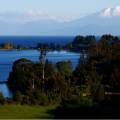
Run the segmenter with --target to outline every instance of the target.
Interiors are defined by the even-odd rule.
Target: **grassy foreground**
[[[0,119],[33,119],[37,118],[35,119],[39,118],[37,119],[42,118],[53,118],[52,111],[53,110],[57,107],[56,105],[46,106],[35,106],[19,105],[3,105],[1,106],[0,104]]]

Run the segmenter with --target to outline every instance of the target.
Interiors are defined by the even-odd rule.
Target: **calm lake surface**
[[[13,50],[9,51],[5,50],[1,50],[0,53],[0,81],[7,81],[7,80],[12,69],[13,62],[21,58],[26,58],[38,63],[39,59],[40,52],[36,50]],[[52,62],[55,63],[59,61],[67,60],[71,60],[72,64],[72,67],[74,70],[77,65],[78,61],[80,57],[80,54],[78,53],[63,51],[52,51],[47,53],[47,59]],[[8,88],[6,84],[0,84],[0,90],[4,95],[6,97],[10,97],[11,95],[11,93]]]
[[[76,36],[0,36],[0,44],[7,42],[10,42],[14,45],[19,45],[25,47],[33,47],[37,46],[38,43],[53,43],[63,45],[67,44],[73,41],[75,37]]]

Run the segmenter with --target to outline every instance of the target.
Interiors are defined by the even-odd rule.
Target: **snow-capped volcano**
[[[107,8],[102,11],[100,15],[106,17],[119,16],[120,16],[120,6],[117,6],[113,8]]]
[[[22,13],[13,13],[9,12],[5,13],[0,13],[0,35],[75,35],[79,34],[86,35],[91,34],[98,35],[107,34],[111,34],[120,35],[120,6],[118,6],[114,8],[107,8],[97,13],[95,13],[79,19],[70,21],[70,20],[66,22],[66,21],[64,18],[64,16],[62,19],[55,17],[49,15],[45,13],[38,10],[36,11],[30,11]]]
[[[64,29],[63,31],[67,33],[81,34],[85,35],[92,34],[96,35],[109,34],[120,35],[120,6],[117,6],[113,8],[107,8],[101,11],[87,16],[83,18],[81,18],[77,20],[73,21],[69,23],[69,27],[68,28],[70,29]]]

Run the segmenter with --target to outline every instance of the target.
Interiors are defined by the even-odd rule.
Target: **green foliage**
[[[93,99],[89,97],[81,97],[80,104],[80,106],[85,107],[92,107],[94,104]]]
[[[100,85],[97,90],[95,95],[95,99],[98,101],[103,101],[105,98],[105,93],[104,86],[102,85]]]
[[[9,88],[15,93],[14,97],[15,95],[16,97],[16,91],[20,91],[23,96],[23,100],[19,101],[19,96],[14,99],[14,100],[23,104],[25,103],[32,104],[48,105],[50,102],[55,101],[55,99],[58,97],[59,99],[58,100],[59,102],[61,98],[67,96],[68,86],[67,87],[68,82],[65,78],[71,77],[70,76],[71,73],[72,75],[71,68],[71,62],[66,62],[64,67],[65,68],[65,72],[62,72],[66,75],[61,74],[62,71],[58,71],[56,67],[51,63],[48,61],[46,61],[44,70],[45,72],[45,77],[43,80],[42,75],[42,69],[43,71],[42,63],[34,63],[28,60],[24,59],[16,60],[13,66],[13,70],[10,75],[9,78],[8,82]],[[48,93],[52,93],[53,98],[51,99],[48,98],[50,94]],[[67,75],[66,73],[67,71]]]
[[[69,108],[69,109],[72,108],[87,107],[91,107],[95,104],[94,103],[91,97],[78,96],[76,95],[74,96],[73,96],[70,98],[66,100],[63,100],[62,103],[63,106]]]
[[[21,102],[22,105],[27,104],[27,105],[31,105],[30,96],[26,95],[24,95]]]
[[[47,60],[46,59],[45,70],[45,77],[48,79],[54,76],[56,71],[55,68],[55,67],[52,63]]]
[[[71,61],[60,61],[62,62],[58,62],[56,65],[57,68],[61,75],[67,78],[69,78],[72,74],[72,65]]]
[[[31,100],[32,104],[42,105],[46,106],[44,105],[49,105],[49,103],[48,96],[43,92],[36,90],[35,92],[34,90],[32,97],[30,98],[32,101]]]
[[[96,46],[96,40],[95,36],[90,35],[88,36],[83,36],[77,35],[79,36],[76,36],[72,43],[67,45],[67,48],[71,49],[70,50],[79,52],[83,49],[84,49],[88,51],[89,50],[90,52],[91,48],[94,49],[92,48]]]
[[[5,103],[5,99],[2,93],[0,91],[0,104],[4,104]]]
[[[21,103],[23,99],[23,96],[20,91],[16,91],[13,96],[13,100],[19,103]]]
[[[73,73],[72,79],[72,83],[74,83],[74,85],[78,85],[80,86],[84,85],[87,87],[83,89],[85,90],[86,89],[87,90],[86,93],[90,93],[95,101],[103,101],[105,97],[105,88],[104,90],[105,85],[109,85],[112,89],[112,91],[120,91],[119,87],[120,87],[120,51],[119,53],[120,47],[120,41],[118,37],[110,35],[103,35],[100,40],[95,44],[93,41],[92,44],[96,47],[91,48],[91,51],[87,53],[89,53],[89,57],[88,61],[84,64],[79,63],[76,69]],[[76,40],[80,42],[82,38],[81,36],[79,39],[79,36]],[[88,40],[91,38],[87,38]],[[90,92],[87,92],[88,91]]]

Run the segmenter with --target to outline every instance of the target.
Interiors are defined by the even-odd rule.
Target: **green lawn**
[[[0,119],[30,119],[35,118],[33,119],[37,118],[35,119],[39,118],[37,119],[42,118],[53,118],[52,111],[53,110],[58,106],[54,105],[48,106],[43,107],[45,106],[35,106],[19,105],[0,105]]]

